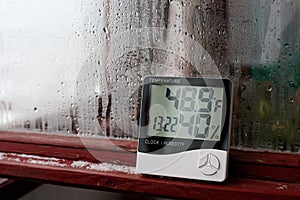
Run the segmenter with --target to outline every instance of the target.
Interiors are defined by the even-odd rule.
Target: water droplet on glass
[[[108,33],[108,31],[106,27],[103,28],[104,33]]]

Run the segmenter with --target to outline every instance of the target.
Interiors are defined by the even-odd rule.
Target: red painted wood
[[[250,164],[240,163],[235,163],[231,165],[230,164],[229,171],[230,176],[245,178],[260,179],[278,181],[284,181],[292,183],[300,183],[300,168],[290,168],[277,166],[261,165]]]
[[[84,169],[78,169],[70,166],[72,162],[80,160],[95,163],[106,162],[122,164],[129,166],[135,166],[137,141],[112,140],[95,138],[86,138],[82,139],[78,137],[50,134],[46,135],[33,133],[0,132],[0,152],[6,152],[17,157],[23,154],[36,155],[43,157],[54,157],[62,160],[61,162],[67,164],[65,168],[13,161],[8,159],[0,160],[0,174],[4,176],[21,177],[67,185],[74,185],[80,187],[86,187],[112,189],[119,191],[128,191],[174,197],[202,197],[205,192],[211,197],[221,197],[225,194],[229,197],[246,197],[250,195],[252,197],[269,198],[282,197],[299,194],[300,174],[300,154],[265,152],[260,151],[231,149],[230,153],[229,174],[229,180],[222,184],[172,179],[168,179],[154,178],[116,172],[102,172]],[[260,189],[266,186],[267,184],[267,189]],[[166,186],[169,190],[165,190]]]
[[[59,160],[59,163],[65,166],[54,166],[42,164],[32,164],[25,161],[30,159],[15,154],[4,157],[0,161],[0,172],[9,176],[40,180],[51,183],[96,189],[129,192],[134,192],[172,198],[199,199],[246,199],[250,197],[252,199],[295,199],[300,198],[300,183],[296,184],[258,180],[230,178],[224,183],[215,183],[176,179],[166,179],[144,176],[136,174],[128,174],[123,172],[107,171],[100,171],[83,168],[75,168],[71,166],[72,161],[68,160]]]
[[[14,181],[6,178],[0,178],[0,190],[5,187],[6,187],[6,185],[11,183],[12,182]]]
[[[11,152],[49,156],[78,160],[83,160],[95,162],[109,162],[118,163],[135,166],[137,143],[136,141],[113,140],[92,138],[83,138],[72,136],[64,136],[53,134],[45,135],[33,133],[5,132],[0,132],[0,151],[5,152]]]
[[[278,166],[287,167],[295,167],[300,168],[300,154],[298,153],[275,152],[265,151],[256,151],[249,149],[245,149],[239,150],[235,149],[230,152],[230,154],[232,159],[236,162],[253,163],[258,164]]]
[[[13,152],[63,158],[75,160],[82,160],[94,162],[108,162],[124,164],[131,166],[135,166],[137,141],[115,140],[92,138],[82,138],[74,136],[66,136],[54,134],[21,133],[17,132],[1,132],[0,134],[0,151],[5,152]],[[289,182],[300,182],[300,154],[293,153],[267,152],[248,150],[231,149],[230,154],[230,159],[229,170],[230,176],[237,177],[248,177],[258,179],[265,179]]]
[[[6,142],[0,141],[0,152],[11,152],[27,154],[31,154],[44,156],[51,157],[56,157],[77,160],[82,160],[94,162],[108,162],[119,163],[133,166],[135,165],[136,155],[135,153],[120,151],[113,151],[88,149],[74,148],[55,146],[30,144]]]
[[[243,150],[233,150],[230,154],[230,165],[229,170],[231,175],[239,177],[249,177],[257,179],[267,179],[280,181],[295,182],[300,183],[300,154],[294,153],[270,152]]]
[[[96,138],[82,137],[71,135],[47,134],[33,133],[29,133],[6,131],[0,131],[0,141],[24,143],[43,145],[58,146],[86,149],[84,148],[92,149],[96,149],[100,150],[103,149],[111,151],[118,151],[123,150],[136,152],[137,142],[134,140],[124,140],[102,139]]]

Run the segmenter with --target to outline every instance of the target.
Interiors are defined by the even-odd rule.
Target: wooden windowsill
[[[171,198],[183,198],[240,199],[252,198],[263,199],[291,199],[300,198],[300,155],[289,153],[277,153],[250,151],[234,149],[230,151],[229,177],[225,182],[221,183],[197,181],[191,180],[145,176],[135,173],[136,141],[109,140],[107,139],[83,138],[50,134],[46,135],[31,133],[23,133],[2,131],[0,134],[0,176],[9,178],[33,180],[45,183],[49,183],[104,190],[112,190],[118,192],[129,192],[140,193]]]

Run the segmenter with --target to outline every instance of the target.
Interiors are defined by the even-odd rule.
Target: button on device
[[[199,159],[199,168],[201,173],[205,175],[210,176],[214,174],[218,171],[220,167],[220,163],[219,160],[216,155],[212,154],[213,153],[208,153]]]

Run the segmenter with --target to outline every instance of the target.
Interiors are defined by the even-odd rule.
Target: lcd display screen
[[[149,117],[148,116],[149,121],[146,135],[151,136],[166,137],[199,140],[206,140],[219,141],[221,137],[222,127],[222,114],[225,96],[224,93],[224,88],[220,87],[200,86],[172,85],[164,85],[154,84],[150,86]]]

